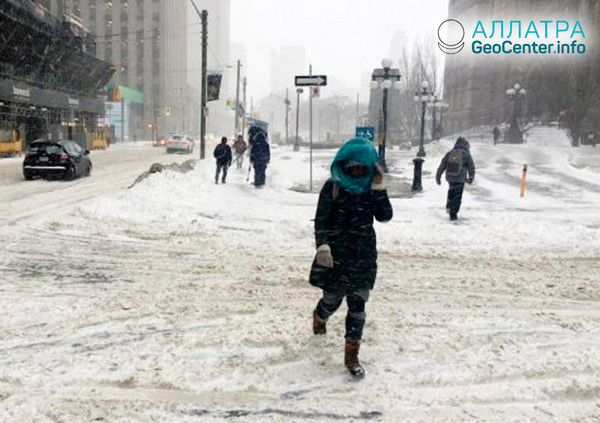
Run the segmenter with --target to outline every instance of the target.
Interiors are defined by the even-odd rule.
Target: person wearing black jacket
[[[215,183],[218,184],[219,176],[222,170],[222,183],[226,183],[227,172],[230,165],[232,161],[232,154],[231,147],[227,143],[227,137],[222,137],[221,143],[217,145],[214,151],[214,157],[216,160],[216,168]]]
[[[475,166],[469,150],[471,146],[465,138],[459,137],[456,142],[454,148],[444,156],[436,173],[436,183],[441,186],[441,178],[444,172],[446,173],[446,179],[449,185],[446,208],[451,221],[456,221],[461,205],[465,182],[472,184],[475,176]]]
[[[365,306],[376,279],[377,263],[376,235],[373,227],[374,219],[384,223],[392,219],[393,211],[387,193],[382,184],[383,174],[377,162],[377,153],[370,143],[363,139],[358,138],[347,142],[339,151],[331,166],[332,177],[325,183],[320,193],[315,220],[315,235],[317,251],[311,272],[310,283],[323,289],[323,295],[313,312],[313,334],[326,334],[326,323],[329,317],[336,312],[345,297],[348,307],[346,318],[345,365],[353,377],[363,377],[365,372],[358,359],[358,354],[366,317]]]

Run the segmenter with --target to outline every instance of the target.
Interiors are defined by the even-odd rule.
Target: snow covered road
[[[245,182],[247,169],[232,172],[227,185],[214,185],[212,161],[202,162],[192,174],[156,174],[134,188],[101,195],[108,186],[75,203],[63,205],[53,193],[31,195],[33,217],[0,229],[0,422],[187,422],[210,421],[263,422],[316,421],[454,422],[475,421],[512,422],[597,422],[600,418],[600,213],[599,174],[568,164],[576,160],[555,132],[538,130],[526,146],[492,146],[474,143],[474,157],[479,167],[476,184],[468,188],[460,224],[449,224],[443,208],[445,189],[436,186],[431,175],[448,144],[428,147],[424,192],[413,197],[405,188],[410,181],[412,153],[389,151],[395,220],[377,227],[380,251],[378,280],[367,308],[367,324],[361,357],[368,376],[360,383],[351,382],[343,366],[343,310],[330,319],[328,335],[317,338],[310,333],[310,314],[320,294],[305,281],[314,251],[312,227],[317,195],[296,192],[307,184],[307,152],[296,154],[286,147],[275,148],[267,189],[257,191]],[[518,176],[525,161],[532,167],[527,198],[518,198]],[[319,187],[334,151],[317,151],[315,172]],[[141,169],[116,172],[112,187],[126,187]],[[542,139],[556,140],[557,144],[541,150]]]
[[[91,178],[80,178],[73,181],[48,181],[44,180],[24,181],[22,173],[22,158],[0,159],[0,227],[28,221],[36,216],[47,218],[50,213],[59,214],[69,209],[75,204],[130,185],[137,176],[148,169],[151,164],[157,162],[181,162],[193,157],[186,155],[166,155],[164,148],[151,148],[149,143],[141,142],[136,145],[132,143],[116,145],[105,151],[91,151],[90,157],[94,166]]]

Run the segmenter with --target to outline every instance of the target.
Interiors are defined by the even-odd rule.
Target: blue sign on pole
[[[356,127],[356,137],[363,138],[371,142],[373,142],[375,138],[375,128],[373,127]]]

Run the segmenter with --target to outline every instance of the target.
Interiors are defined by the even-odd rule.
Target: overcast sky
[[[380,65],[381,59],[389,55],[391,41],[395,32],[402,30],[410,37],[431,37],[432,43],[439,25],[447,18],[447,0],[231,0],[231,41],[242,43],[246,46],[249,64],[246,68],[249,84],[255,97],[269,94],[270,88],[270,54],[272,50],[282,46],[297,45],[305,47],[308,61],[313,64],[313,73],[324,74],[340,80],[349,87],[359,88],[362,75]]]

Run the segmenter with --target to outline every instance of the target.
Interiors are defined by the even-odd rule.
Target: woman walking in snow
[[[374,218],[382,223],[392,219],[393,211],[386,191],[383,186],[383,174],[377,162],[378,156],[372,145],[366,139],[356,138],[345,143],[338,152],[331,166],[331,178],[326,182],[321,190],[315,219],[316,256],[311,270],[310,283],[322,289],[324,294],[313,312],[313,332],[318,335],[326,333],[326,321],[338,309],[345,297],[348,307],[346,322],[345,365],[353,377],[363,377],[365,372],[358,359],[359,348],[365,322],[365,306],[375,282],[377,267],[376,235],[373,226]]]

